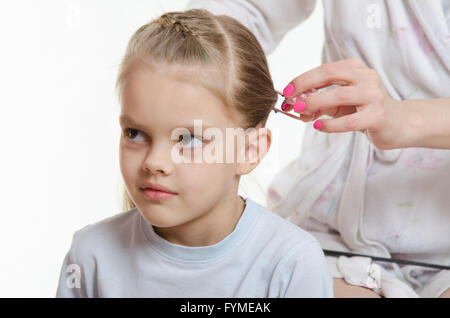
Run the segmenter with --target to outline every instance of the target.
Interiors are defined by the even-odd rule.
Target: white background
[[[1,91],[0,138],[1,151],[0,162],[0,297],[54,297],[64,256],[70,247],[73,233],[84,226],[121,212],[122,179],[119,168],[118,147],[120,132],[118,123],[119,105],[113,88],[119,64],[129,38],[138,27],[166,11],[184,10],[187,0],[168,1],[158,0],[97,0],[93,1],[45,0],[0,1],[0,87]],[[318,0],[315,11],[309,19],[287,34],[274,53],[268,56],[270,69],[276,88],[281,90],[295,77],[320,64],[323,39],[323,6]],[[260,165],[250,175],[242,177],[239,192],[266,206],[264,194],[270,181],[276,172],[299,154],[305,123],[272,112],[266,125],[274,134],[272,147]]]

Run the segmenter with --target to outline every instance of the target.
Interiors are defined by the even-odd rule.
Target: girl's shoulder
[[[320,246],[318,240],[311,234],[297,225],[285,219],[266,207],[254,201],[254,205],[257,209],[260,216],[257,226],[259,229],[259,234],[271,239],[272,244],[278,244],[284,246],[304,246],[309,245]]]
[[[325,256],[318,240],[311,234],[297,225],[283,218],[264,206],[257,203],[254,206],[259,216],[247,241],[247,250],[251,253],[256,253],[263,258],[270,260],[273,267],[274,272],[281,281],[289,280],[292,274],[300,268],[303,268],[299,276],[326,276],[327,272],[325,262]],[[271,266],[266,264],[266,268]]]
[[[77,247],[77,249],[91,252],[97,247],[104,249],[113,247],[113,245],[122,244],[131,238],[133,233],[138,225],[138,221],[139,211],[135,208],[134,208],[127,211],[121,212],[93,223],[87,225],[74,232],[72,239],[72,248]]]

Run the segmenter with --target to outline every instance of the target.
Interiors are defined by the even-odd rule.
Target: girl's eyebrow
[[[122,124],[126,124],[125,123],[137,128],[142,129],[140,130],[145,130],[146,128],[145,126],[137,123],[132,119],[126,115],[121,115],[119,119],[119,120]],[[194,125],[190,124],[188,125],[181,125],[174,128],[186,128],[192,131],[194,131]],[[204,124],[202,121],[201,129],[204,130],[209,128],[213,128],[215,126]]]
[[[135,127],[138,128],[145,128],[144,126],[137,123],[132,119],[126,115],[121,115],[119,119],[120,123],[125,124],[125,123]]]

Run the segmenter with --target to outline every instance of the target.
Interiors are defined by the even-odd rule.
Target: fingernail
[[[297,103],[294,106],[294,111],[299,113],[299,112],[303,111],[306,107],[306,105],[304,101],[301,101]]]
[[[288,97],[292,95],[294,91],[294,87],[292,83],[291,83],[285,87],[283,91],[283,95],[286,97]]]
[[[318,130],[321,130],[322,126],[322,123],[320,121],[316,121],[313,125],[314,128]]]
[[[286,112],[290,111],[292,109],[292,105],[284,102],[283,103],[281,106],[281,109]]]

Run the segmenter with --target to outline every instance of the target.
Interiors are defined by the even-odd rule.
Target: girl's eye
[[[139,130],[130,128],[126,128],[125,130],[124,128],[124,134],[126,138],[132,141],[136,141],[132,139],[136,137],[134,136],[140,133],[140,131]],[[139,140],[137,141],[138,143],[139,141]]]
[[[184,147],[194,147],[199,146],[203,144],[202,138],[189,134],[179,135],[179,140],[180,144]],[[136,140],[135,137],[142,133],[139,130],[131,128],[127,128],[123,131],[126,138],[134,142],[140,142],[144,140]]]
[[[180,135],[179,142],[180,142],[182,146],[186,146],[191,147],[201,146],[203,141],[202,140],[202,139],[196,136],[188,134],[183,134],[185,135]],[[182,138],[185,137],[187,138]]]

